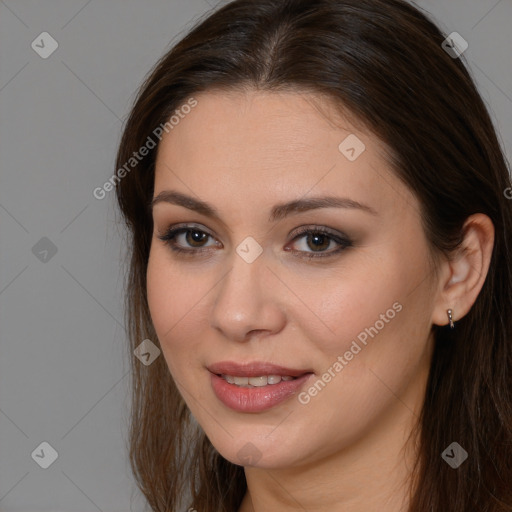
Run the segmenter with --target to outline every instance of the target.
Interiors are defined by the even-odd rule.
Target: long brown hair
[[[433,252],[448,255],[461,243],[461,229],[467,216],[479,212],[488,215],[495,226],[495,241],[489,271],[481,292],[469,313],[457,322],[455,330],[434,326],[435,346],[422,414],[417,425],[421,432],[418,459],[414,474],[419,484],[411,494],[410,512],[499,512],[512,511],[512,261],[510,239],[512,232],[512,201],[506,198],[511,182],[507,163],[487,110],[461,58],[452,58],[441,46],[445,37],[425,13],[402,0],[235,0],[207,16],[161,58],[142,85],[124,129],[117,157],[119,170],[155,133],[192,95],[215,88],[233,89],[247,87],[263,90],[298,90],[325,94],[359,120],[390,147],[394,172],[415,194],[420,203],[424,230]],[[247,489],[243,468],[222,458],[192,417],[172,379],[163,357],[146,367],[133,357],[133,387],[130,438],[130,462],[139,487],[154,511],[176,512],[184,503],[200,512],[236,512]],[[126,285],[126,323],[129,328],[130,354],[146,337],[159,344],[151,321],[146,292],[146,271],[153,227],[149,202],[153,196],[156,147],[119,181],[116,187],[117,200],[127,227],[130,264]],[[470,454],[467,460],[455,471],[441,457],[442,451],[455,440]]]

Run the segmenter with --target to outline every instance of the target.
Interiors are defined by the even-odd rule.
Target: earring
[[[449,325],[452,330],[454,328],[454,324],[452,314],[453,313],[452,309],[448,309],[447,312],[449,320]]]

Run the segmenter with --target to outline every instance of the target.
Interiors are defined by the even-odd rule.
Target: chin
[[[222,457],[234,464],[246,467],[256,467],[264,469],[275,469],[291,467],[299,464],[308,456],[304,451],[305,446],[303,442],[285,442],[287,437],[285,429],[281,436],[276,436],[268,437],[268,428],[263,432],[249,429],[244,429],[244,434],[231,437],[224,432],[221,435],[222,441],[215,437],[211,437],[207,434],[212,444]]]

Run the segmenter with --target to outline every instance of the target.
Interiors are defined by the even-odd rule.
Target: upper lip
[[[224,375],[246,377],[253,377],[269,375],[276,375],[297,377],[308,373],[312,373],[312,370],[294,369],[281,366],[266,362],[261,362],[257,361],[244,363],[238,363],[231,361],[224,361],[211,364],[207,367],[210,372],[219,375]]]

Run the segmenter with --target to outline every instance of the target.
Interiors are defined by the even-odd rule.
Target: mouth
[[[211,382],[214,393],[221,402],[228,407],[239,412],[261,412],[282,403],[300,390],[314,373],[309,369],[302,370],[284,367],[268,363],[255,362],[242,364],[231,362],[214,363],[207,368],[211,374]]]
[[[217,376],[222,378],[230,384],[233,384],[239,387],[247,388],[262,387],[270,386],[278,384],[282,381],[291,381],[299,378],[287,375],[266,375],[253,377],[239,376],[221,374]]]
[[[289,368],[271,363],[257,361],[244,363],[238,363],[231,361],[225,361],[211,364],[206,368],[212,373],[223,378],[232,384],[244,386],[250,385],[254,387],[258,387],[277,384],[282,380],[286,381],[295,379],[309,373],[313,373],[313,369],[299,369]]]

